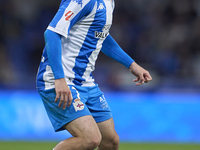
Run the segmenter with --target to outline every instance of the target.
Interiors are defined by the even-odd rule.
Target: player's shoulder
[[[74,2],[80,5],[87,3],[99,1],[97,0],[71,0],[69,1]]]
[[[69,7],[70,2],[73,6],[79,6],[80,8],[85,6],[85,5],[89,3],[92,4],[93,4],[97,1],[99,0],[64,0],[62,1],[60,6]]]
[[[79,1],[77,2],[84,4],[90,3],[91,4],[96,2],[97,1],[99,0],[70,0],[73,1],[77,1],[75,2]]]

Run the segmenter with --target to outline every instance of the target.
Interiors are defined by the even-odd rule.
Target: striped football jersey
[[[58,11],[53,19],[49,25],[47,29],[48,29],[61,35],[62,50],[62,64],[65,76],[66,81],[68,85],[93,86],[95,85],[94,79],[91,72],[95,70],[95,63],[99,53],[102,47],[103,42],[109,33],[110,28],[112,23],[114,4],[114,0],[63,0],[60,6]],[[55,87],[55,82],[54,75],[51,68],[49,64],[46,48],[44,49],[42,57],[38,72],[37,79],[37,86],[38,90],[44,90],[51,89]]]

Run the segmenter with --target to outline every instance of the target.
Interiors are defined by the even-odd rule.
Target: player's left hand
[[[144,83],[147,83],[152,80],[152,78],[149,72],[140,66],[135,62],[133,62],[129,68],[129,70],[132,74],[136,76],[137,78],[132,81],[137,82],[136,85],[138,86]]]
[[[55,103],[57,103],[59,101],[58,107],[61,107],[63,105],[62,109],[66,109],[66,107],[69,107],[71,105],[73,97],[72,99],[72,97],[71,92],[64,78],[60,78],[62,79],[56,79],[55,82],[55,90],[56,94]]]

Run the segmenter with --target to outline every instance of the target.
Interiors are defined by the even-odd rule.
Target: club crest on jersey
[[[84,104],[79,100],[81,99],[77,99],[75,100],[74,101],[73,106],[74,106],[76,113],[79,109],[79,111],[84,109]]]
[[[81,5],[82,8],[82,0],[72,0],[72,2],[76,2],[77,4]]]
[[[109,32],[109,30],[111,26],[112,25],[105,25],[103,29],[102,28],[102,33],[101,31],[99,32],[100,31],[95,31],[95,38],[102,38],[102,39],[106,38]]]

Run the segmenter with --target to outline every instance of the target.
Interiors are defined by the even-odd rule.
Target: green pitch
[[[120,146],[119,150],[200,150],[200,144],[164,144],[158,143],[160,144],[152,143],[121,143]],[[56,142],[0,142],[0,149],[5,150],[52,150],[52,148],[58,143]]]

